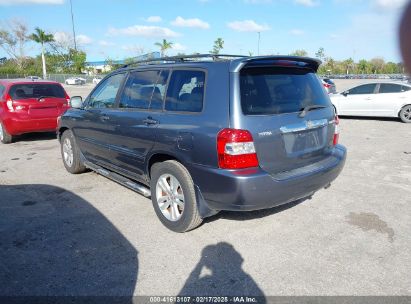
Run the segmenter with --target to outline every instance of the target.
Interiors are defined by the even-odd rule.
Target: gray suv
[[[333,107],[316,73],[320,62],[311,58],[287,56],[247,57],[228,55],[194,55],[190,57],[171,57],[132,64],[118,69],[104,78],[83,102],[80,97],[71,97],[71,108],[59,120],[58,133],[64,165],[69,172],[78,173],[91,169],[151,199],[156,213],[166,227],[177,232],[184,232],[195,228],[206,218],[222,210],[245,211],[269,208],[311,196],[318,190],[329,186],[342,170],[346,156],[346,149],[338,143],[338,120]]]

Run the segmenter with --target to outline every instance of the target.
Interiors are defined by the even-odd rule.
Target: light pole
[[[258,49],[257,54],[259,57],[260,53],[260,32],[258,32]]]
[[[72,4],[72,0],[70,0],[71,15],[72,23],[72,29],[73,33],[74,45],[75,50],[77,53],[76,38],[75,31],[74,22],[73,11]]]

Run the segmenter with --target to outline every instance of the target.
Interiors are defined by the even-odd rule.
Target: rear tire
[[[0,122],[0,141],[5,144],[7,144],[12,143],[13,139],[13,136],[9,134],[6,130],[3,125],[4,124]]]
[[[400,119],[405,123],[411,123],[411,105],[405,105],[401,110],[399,114]]]
[[[199,226],[202,222],[198,209],[194,186],[192,179],[187,169],[180,163],[173,160],[156,163],[151,167],[151,196],[154,209],[158,217],[164,226],[175,232],[185,232],[193,229]]]
[[[86,168],[82,162],[80,156],[80,151],[77,146],[72,132],[73,131],[67,130],[61,135],[61,153],[64,165],[67,171],[73,174],[77,174],[85,172]]]

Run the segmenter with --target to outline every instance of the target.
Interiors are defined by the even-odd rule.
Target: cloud
[[[151,16],[147,18],[146,21],[152,23],[157,23],[162,21],[162,18],[159,16]]]
[[[303,30],[299,29],[291,29],[289,33],[296,36],[304,35],[305,33]]]
[[[210,25],[208,23],[197,18],[187,19],[181,18],[183,17],[178,16],[175,20],[171,22],[172,25],[180,27],[189,27],[194,28],[209,29],[210,27]]]
[[[230,22],[226,25],[230,28],[236,31],[243,32],[259,32],[266,31],[270,29],[267,25],[261,25],[252,20],[245,20],[243,21],[236,21]]]
[[[180,36],[180,34],[169,29],[164,27],[154,26],[135,25],[130,27],[122,28],[109,28],[108,35],[113,36],[121,35],[132,36],[137,36],[149,38],[169,38],[176,37]]]
[[[81,34],[76,36],[76,42],[79,44],[88,45],[86,44],[90,44],[94,41],[89,37],[85,35]]]
[[[309,7],[311,7],[315,6],[319,4],[317,1],[313,0],[295,0],[294,2],[297,4]]]
[[[58,43],[62,44],[66,44],[71,43],[73,39],[70,33],[59,31],[61,32],[55,32],[53,35],[54,40]]]
[[[184,51],[188,48],[187,47],[179,43],[175,43],[172,45],[172,49],[176,51]]]
[[[46,4],[59,5],[64,3],[64,0],[0,0],[0,5],[17,5],[36,4]]]
[[[111,46],[116,45],[114,43],[103,40],[101,40],[97,43],[101,46],[106,46],[104,47],[108,46]]]
[[[407,2],[407,0],[371,0],[371,4],[378,9],[383,10],[394,10],[400,8],[402,8]]]

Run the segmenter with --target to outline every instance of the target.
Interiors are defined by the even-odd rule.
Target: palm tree
[[[35,29],[35,33],[31,34],[28,39],[30,39],[37,43],[40,43],[42,48],[42,61],[43,75],[43,79],[46,79],[47,76],[46,71],[45,53],[45,49],[44,47],[46,43],[54,42],[54,38],[52,34],[46,34],[45,31],[41,30],[40,28],[36,27]]]
[[[174,43],[165,39],[164,38],[162,42],[156,42],[155,45],[159,47],[161,52],[161,57],[164,57],[165,55],[166,50],[171,49]]]

